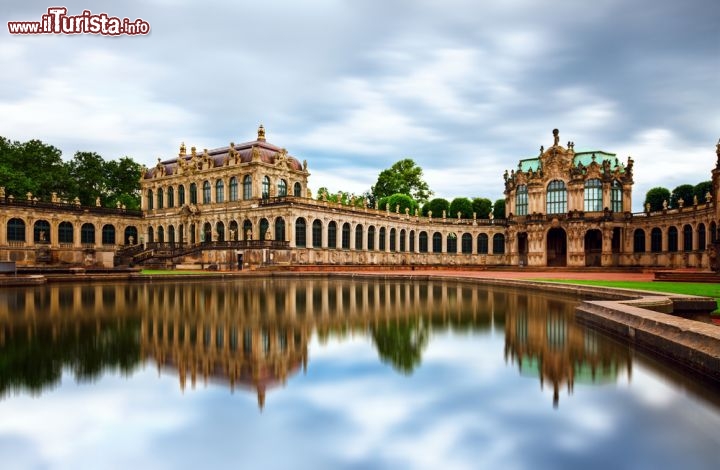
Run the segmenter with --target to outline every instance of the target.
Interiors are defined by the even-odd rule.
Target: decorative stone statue
[[[712,196],[710,192],[708,191],[705,196],[706,202],[707,203],[709,204],[712,200]],[[0,197],[2,197],[1,194]]]
[[[696,206],[698,205],[698,200],[697,195],[694,195],[693,198],[693,205]]]
[[[663,203],[662,204],[663,210],[667,210],[668,206],[668,204],[667,200],[663,200]]]
[[[647,213],[649,213],[651,210],[651,206],[649,202],[645,204],[645,208]]]
[[[681,198],[678,200],[678,204],[679,208],[683,208],[685,200]]]
[[[96,207],[100,207],[101,206],[100,197],[96,197],[95,204]]]
[[[446,210],[443,210],[442,214],[442,218],[445,219],[446,217]]]
[[[553,132],[554,140],[554,146],[558,146],[559,142],[559,130],[557,129],[553,129],[552,134]]]

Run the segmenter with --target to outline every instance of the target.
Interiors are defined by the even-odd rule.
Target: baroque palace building
[[[720,211],[715,203],[720,195],[720,142],[716,148],[717,162],[712,172],[712,189],[703,200],[687,201],[679,208],[632,213],[633,159],[621,163],[614,154],[602,151],[575,151],[573,142],[560,146],[558,130],[553,130],[553,144],[533,158],[520,160],[517,168],[504,175],[507,219],[464,219],[443,213],[426,217],[388,208],[384,210],[330,202],[324,195],[312,200],[308,186],[308,165],[266,141],[264,128],[260,125],[256,140],[200,152],[181,144],[177,158],[162,161],[142,174],[142,211],[81,206],[54,198],[46,203],[31,196],[9,195],[0,187],[0,261],[14,261],[20,266],[56,265],[103,266],[144,264],[227,269],[268,265],[305,265],[512,266],[715,267]]]

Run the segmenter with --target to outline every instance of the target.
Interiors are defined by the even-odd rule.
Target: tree
[[[427,345],[429,334],[427,325],[419,321],[401,321],[403,322],[380,323],[375,327],[371,327],[371,334],[381,360],[392,365],[395,370],[409,376],[417,366],[421,364],[423,350]]]
[[[693,192],[695,197],[696,195],[700,204],[706,202],[706,195],[708,192],[712,192],[712,181],[704,181],[697,184],[694,188]]]
[[[493,214],[494,218],[501,218],[501,219],[506,217],[505,210],[505,199],[500,199],[496,200],[493,206]]]
[[[672,192],[670,198],[670,208],[679,208],[679,200],[682,199],[685,206],[689,206],[693,204],[694,186],[688,184],[684,184],[676,187]]]
[[[387,197],[397,193],[407,194],[420,203],[425,203],[432,194],[428,185],[423,179],[423,172],[421,168],[417,166],[413,160],[408,158],[399,161],[394,164],[388,169],[382,171],[379,175],[376,184],[372,186],[371,191],[378,200],[384,197]]]
[[[95,205],[96,198],[100,197],[102,199],[108,197],[107,188],[107,180],[105,172],[106,165],[104,160],[101,156],[94,152],[81,152],[77,151],[69,164],[70,174],[77,184],[77,194],[82,205]]]
[[[663,209],[663,201],[670,201],[670,192],[667,188],[661,187],[654,187],[649,190],[646,194],[644,205],[645,207],[649,202],[651,211],[658,211]]]
[[[324,200],[324,195],[326,195],[326,201],[334,203],[341,203],[344,205],[351,205],[361,208],[364,204],[364,198],[356,196],[347,192],[340,191],[338,192],[330,192],[325,186],[318,189],[316,200]]]
[[[60,196],[67,196],[73,185],[66,167],[61,158],[61,150],[37,140],[32,140],[23,143],[0,137],[0,177],[7,194],[11,194],[18,198],[24,198],[28,192],[41,199],[49,200],[53,191]]]
[[[446,199],[440,198],[436,198],[423,205],[422,210],[422,216],[428,216],[429,212],[432,211],[432,215],[434,218],[438,218],[442,217],[442,211],[449,211],[449,203]]]
[[[106,200],[102,202],[107,206],[113,207],[119,202],[127,208],[135,210],[140,209],[140,180],[142,173],[142,166],[128,157],[124,157],[117,161],[112,160],[105,163],[106,189]]]
[[[466,219],[472,218],[473,209],[471,201],[467,198],[461,197],[457,197],[452,200],[449,206],[449,216],[453,217],[457,217],[458,212],[460,212],[460,217]]]
[[[472,209],[476,214],[478,218],[484,219],[489,217],[489,214],[493,206],[492,201],[486,198],[474,198],[472,201]]]
[[[400,213],[404,214],[406,208],[409,209],[409,213],[413,216],[418,206],[417,202],[413,200],[409,195],[398,193],[381,199],[378,204],[380,210],[386,210],[386,207],[389,207],[390,212],[395,212],[398,204]]]

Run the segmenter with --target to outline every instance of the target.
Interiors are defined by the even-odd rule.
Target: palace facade
[[[308,189],[309,165],[266,141],[264,128],[260,125],[256,140],[200,152],[181,145],[176,158],[160,161],[141,176],[142,212],[92,207],[58,201],[39,202],[29,194],[21,199],[0,190],[0,261],[14,261],[19,265],[150,265],[229,269],[277,265],[293,265],[518,266],[709,267],[714,264],[720,214],[716,203],[720,185],[720,142],[717,148],[717,163],[712,172],[712,189],[702,201],[685,201],[681,208],[632,213],[633,159],[621,163],[614,154],[603,151],[575,151],[573,142],[560,146],[558,130],[553,131],[553,144],[533,158],[520,160],[517,168],[504,174],[507,219],[464,219],[443,213],[421,218],[419,214],[329,202],[325,194],[313,200]]]

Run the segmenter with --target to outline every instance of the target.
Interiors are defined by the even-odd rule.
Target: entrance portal
[[[567,266],[567,235],[563,228],[551,228],[547,234],[547,266]]]
[[[526,232],[518,233],[518,242],[519,264],[521,266],[527,266],[528,260],[527,261],[528,249],[528,236]]]
[[[601,266],[602,252],[602,235],[601,231],[597,229],[593,229],[586,232],[584,239],[585,263],[586,266]]]

